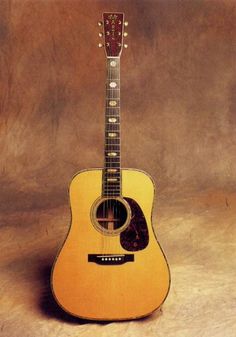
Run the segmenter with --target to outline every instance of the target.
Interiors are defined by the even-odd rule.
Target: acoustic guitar
[[[124,13],[103,13],[103,20],[98,24],[104,29],[99,34],[103,39],[103,44],[105,49],[107,69],[105,117],[105,159],[103,168],[84,170],[75,175],[70,185],[69,192],[71,204],[71,224],[69,232],[52,268],[51,283],[53,294],[58,304],[67,312],[74,316],[91,320],[126,320],[140,318],[148,315],[161,306],[167,296],[170,285],[170,276],[168,264],[161,248],[156,239],[152,224],[152,208],[154,196],[154,184],[152,178],[142,170],[121,168],[120,121],[120,60],[123,44],[123,36],[127,35],[123,28],[129,24],[124,21]]]

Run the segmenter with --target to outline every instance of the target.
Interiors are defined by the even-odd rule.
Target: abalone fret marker
[[[115,88],[117,86],[116,82],[110,82],[110,84],[109,84],[111,88]]]
[[[117,133],[109,132],[108,135],[110,137],[116,137],[117,135]]]
[[[114,123],[118,120],[115,118],[110,118],[107,120],[111,123]]]
[[[115,152],[110,152],[109,151],[108,156],[113,157],[117,156],[117,153]]]
[[[113,67],[117,66],[116,65],[116,60],[115,62],[114,60],[110,62],[110,66]]]
[[[107,182],[115,182],[119,180],[116,178],[107,178]]]
[[[110,168],[106,170],[108,171],[106,172],[111,173],[115,173],[119,170],[116,169],[114,169],[112,168],[113,169]]]
[[[117,104],[117,102],[113,100],[111,101],[109,101],[109,105],[112,106],[116,106]]]

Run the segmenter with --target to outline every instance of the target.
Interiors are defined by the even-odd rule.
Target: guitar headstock
[[[126,32],[124,32],[124,27],[129,25],[127,21],[124,22],[124,14],[122,13],[103,13],[103,20],[98,22],[98,25],[102,27],[103,25],[103,32],[99,32],[99,36],[103,38],[103,43],[99,43],[98,47],[104,47],[105,51],[107,57],[119,57],[122,51],[122,47],[127,48],[128,46],[127,44],[123,44],[123,37],[125,37],[129,34]]]

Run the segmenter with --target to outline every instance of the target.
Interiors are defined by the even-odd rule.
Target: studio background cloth
[[[0,5],[0,206],[1,215],[0,232],[1,237],[0,278],[1,297],[0,314],[1,320],[0,335],[5,337],[70,336],[154,336],[234,336],[235,327],[235,223],[236,199],[235,189],[236,177],[236,69],[235,65],[236,45],[236,1],[176,1],[131,1],[84,1],[76,0],[14,1],[1,0]],[[73,175],[81,169],[103,166],[105,83],[105,52],[97,47],[99,42],[97,22],[104,11],[123,11],[128,22],[126,43],[130,46],[121,54],[121,102],[122,166],[142,169],[148,172],[157,184],[153,222],[157,236],[166,253],[172,271],[172,285],[170,294],[163,308],[163,314],[157,313],[146,320],[105,325],[79,323],[65,314],[55,305],[50,292],[49,282],[50,268],[69,228],[70,216],[67,187]]]

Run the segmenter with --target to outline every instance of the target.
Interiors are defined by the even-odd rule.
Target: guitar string
[[[117,65],[116,78],[118,78],[118,86],[119,88],[118,93],[118,97],[117,102],[118,100],[118,107],[119,105],[117,116],[118,114],[117,122],[118,120],[119,138],[119,144],[118,148],[119,154],[118,152],[119,158],[119,166],[118,170],[119,174],[118,176],[119,184],[119,194],[121,194],[120,177],[120,164],[121,166],[120,159],[121,161],[120,154],[120,59],[117,60]],[[118,220],[118,226],[120,226],[120,222],[119,207],[119,202],[117,202],[118,211],[116,211],[116,216]],[[118,252],[119,254],[119,251]]]
[[[113,202],[111,198],[112,198],[112,194],[110,198],[110,188],[108,180],[108,173],[106,168],[106,190],[108,197],[108,206],[107,215],[108,219],[113,216],[112,208],[112,204]],[[110,128],[110,124],[109,121],[110,111],[109,106],[110,98],[114,97],[113,96],[113,88],[110,93],[110,91],[108,91],[108,96],[107,94],[108,100],[106,100],[107,118],[106,123],[107,121],[108,129],[107,135],[109,132],[113,132],[112,124]],[[112,167],[111,161],[108,155],[109,152],[111,152],[111,141],[108,136],[108,138],[109,140],[107,148],[106,157],[108,164],[108,168],[111,169]],[[107,59],[108,75],[108,88],[109,88],[111,80],[112,80],[112,73],[110,63],[110,59]],[[109,228],[110,224],[109,221],[107,221],[107,229],[109,232]],[[107,242],[109,247],[109,241],[110,243],[109,236]],[[108,247],[107,248],[108,253],[109,251]]]

